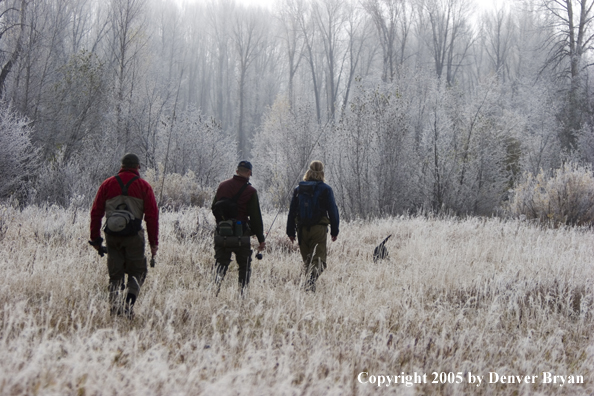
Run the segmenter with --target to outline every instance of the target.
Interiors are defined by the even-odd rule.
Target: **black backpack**
[[[303,181],[299,183],[298,191],[299,211],[298,215],[300,226],[310,227],[319,223],[322,217],[319,203],[323,189],[318,187],[319,181]]]
[[[126,203],[121,203],[116,208],[106,219],[106,223],[104,228],[104,232],[109,235],[128,236],[138,233],[141,229],[141,219],[136,219]],[[125,186],[118,174],[115,177],[121,187],[123,196],[128,196],[128,188],[133,182],[139,178],[138,176],[133,177]]]
[[[243,192],[247,187],[249,183],[245,183],[241,188],[232,198],[222,198],[216,202],[213,206],[212,211],[217,223],[228,220],[235,219],[238,215],[237,201]]]

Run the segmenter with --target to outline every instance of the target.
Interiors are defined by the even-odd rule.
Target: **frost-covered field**
[[[213,294],[209,280],[213,253],[207,212],[199,209],[162,214],[159,258],[156,268],[151,269],[136,308],[136,319],[110,318],[107,303],[107,271],[105,262],[87,245],[88,211],[28,207],[22,211],[0,206],[0,395],[233,395],[498,394],[546,394],[581,395],[594,393],[594,240],[592,230],[546,230],[521,222],[477,219],[468,220],[404,218],[365,223],[343,224],[338,241],[330,244],[328,269],[321,277],[316,295],[301,291],[300,256],[285,243],[283,219],[275,224],[268,241],[270,249],[261,261],[254,261],[251,287],[245,300],[238,297],[236,264],[232,268],[217,299]],[[375,245],[389,234],[394,234],[388,244],[391,258],[375,265],[370,257]],[[386,384],[400,374],[426,374],[427,384]],[[501,383],[502,376],[537,376],[533,384]],[[583,384],[544,383],[543,371],[575,382],[583,378]],[[456,384],[435,384],[433,372],[449,374]],[[484,377],[481,385],[469,384],[469,375]],[[489,383],[490,372],[498,374],[499,383]],[[264,218],[266,227],[272,222],[272,214]]]

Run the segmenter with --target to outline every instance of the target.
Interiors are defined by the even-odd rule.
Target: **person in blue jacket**
[[[295,189],[293,193],[288,216],[286,234],[293,243],[297,234],[300,251],[304,262],[304,267],[307,279],[306,284],[306,290],[315,292],[315,284],[318,278],[326,268],[328,224],[330,227],[330,234],[332,241],[336,241],[339,231],[339,213],[336,205],[332,188],[325,183],[324,172],[324,166],[321,161],[313,160],[303,179]]]

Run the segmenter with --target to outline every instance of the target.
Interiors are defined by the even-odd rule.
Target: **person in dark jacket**
[[[91,210],[90,235],[90,244],[101,253],[103,239],[101,235],[101,228],[102,218],[106,213],[106,225],[104,229],[107,251],[107,263],[109,275],[109,297],[112,315],[119,315],[123,314],[130,318],[134,317],[133,308],[147,273],[147,261],[145,255],[145,238],[142,223],[143,217],[146,224],[149,243],[152,256],[156,256],[158,248],[159,213],[152,187],[139,176],[140,163],[138,157],[134,154],[129,153],[122,158],[120,171],[117,176],[110,177],[103,182],[97,193]],[[116,215],[133,213],[134,219],[125,229],[123,219]],[[123,292],[126,288],[125,278],[128,274],[127,293],[124,300]]]
[[[295,241],[296,230],[300,250],[304,264],[304,268],[307,279],[306,284],[306,290],[315,292],[315,284],[318,278],[326,268],[327,250],[327,241],[328,225],[330,225],[330,233],[332,241],[336,241],[339,233],[339,213],[336,205],[332,188],[325,183],[324,172],[324,166],[322,162],[316,160],[311,162],[310,166],[299,186],[295,188],[291,202],[288,216],[286,233],[291,242]],[[300,218],[300,189],[311,188],[316,199],[311,221]]]
[[[213,213],[215,209],[215,204],[222,199],[231,199],[239,193],[236,204],[237,212],[234,220],[241,223],[242,235],[249,237],[255,235],[259,241],[258,251],[262,251],[265,247],[265,241],[263,224],[257,191],[249,182],[252,172],[252,164],[247,161],[241,161],[236,170],[236,174],[231,178],[220,183],[218,187],[212,203]],[[241,292],[249,285],[251,271],[251,257],[253,252],[249,243],[236,247],[230,247],[220,246],[215,243],[216,277],[215,282],[218,294],[221,284],[226,274],[231,261],[231,254],[234,253],[239,267],[238,279]]]

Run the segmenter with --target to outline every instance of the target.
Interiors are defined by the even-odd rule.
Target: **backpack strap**
[[[236,204],[243,191],[245,190],[249,184],[249,182],[246,182],[240,189],[237,194],[236,194],[231,198]]]
[[[136,180],[139,179],[139,176],[137,176],[133,177],[125,186],[119,175],[115,175],[115,177],[121,187],[122,193],[121,195],[128,196],[128,189],[131,184]]]

